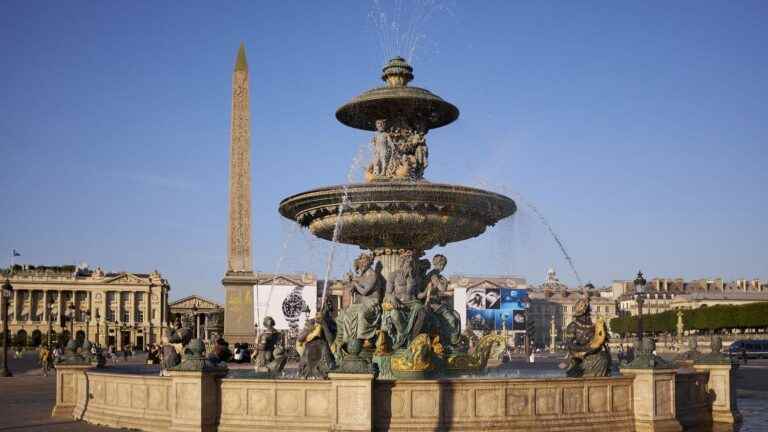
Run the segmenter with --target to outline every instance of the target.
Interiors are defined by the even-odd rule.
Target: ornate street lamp
[[[0,368],[0,377],[10,377],[13,375],[7,365],[7,350],[9,343],[8,320],[8,304],[13,292],[13,288],[8,279],[7,278],[2,286],[2,296],[3,331],[2,365]]]
[[[95,315],[96,327],[96,336],[95,345],[100,346],[99,329],[100,331],[100,314],[98,310],[97,310]]]
[[[68,306],[67,316],[70,321],[70,339],[74,340],[75,338],[74,331],[75,309],[76,309],[73,302],[71,302]]]
[[[192,308],[192,311],[195,324],[195,338],[199,338],[199,327],[198,312],[198,308],[196,303]]]
[[[91,316],[90,312],[86,311],[83,315],[84,315],[84,319],[86,323],[85,332],[85,341],[89,340],[89,329],[91,320]]]
[[[642,342],[644,329],[643,328],[643,318],[642,307],[645,299],[646,293],[646,286],[647,282],[643,276],[643,272],[639,271],[637,276],[634,281],[635,292],[634,296],[638,306],[638,315],[637,334],[637,338]]]
[[[52,329],[53,328],[52,324],[51,313],[52,309],[51,304],[47,303],[47,299],[45,299],[46,304],[45,305],[46,314],[48,323],[47,344],[49,351],[52,347],[52,343],[51,339]]]

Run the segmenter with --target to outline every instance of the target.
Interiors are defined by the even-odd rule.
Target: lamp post
[[[85,331],[85,341],[89,340],[89,329],[91,320],[91,316],[90,312],[86,311],[85,313],[84,311],[84,319],[86,324]]]
[[[637,334],[637,338],[642,342],[644,329],[643,328],[643,317],[642,308],[644,301],[646,293],[646,281],[641,271],[639,271],[637,276],[634,281],[635,291],[634,295],[638,306],[638,315]]]
[[[0,368],[0,377],[11,377],[12,375],[7,365],[7,350],[9,342],[8,321],[8,302],[11,297],[13,290],[14,289],[7,278],[2,286],[2,293],[0,297],[2,300],[3,326],[3,337],[2,360],[2,365]]]
[[[195,338],[199,338],[199,326],[198,313],[198,308],[196,304],[192,307],[193,316],[195,324]]]
[[[95,344],[100,347],[99,329],[100,331],[100,315],[98,310],[97,310],[95,315],[96,327],[96,333]]]
[[[67,316],[70,321],[70,339],[75,340],[74,331],[75,309],[76,309],[73,302],[71,302],[68,306]]]
[[[50,350],[52,346],[51,341],[52,326],[51,313],[51,306],[47,301],[47,296],[44,297],[45,304],[44,308],[48,323],[47,342],[47,346],[49,350]]]

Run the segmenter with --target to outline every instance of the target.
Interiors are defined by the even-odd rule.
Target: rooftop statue
[[[574,320],[566,327],[565,336],[566,347],[569,353],[569,364],[566,370],[567,377],[590,377],[609,376],[611,372],[611,358],[607,346],[608,338],[606,324],[600,317],[594,324],[590,316],[591,310],[588,296],[578,300],[574,308]]]

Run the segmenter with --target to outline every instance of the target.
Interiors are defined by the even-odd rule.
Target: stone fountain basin
[[[281,215],[297,222],[320,238],[356,245],[369,249],[387,248],[428,250],[435,246],[465,240],[479,235],[502,219],[514,214],[517,208],[513,200],[501,194],[470,187],[421,181],[383,181],[331,186],[312,190],[291,196],[281,202],[279,208]],[[337,221],[341,224],[339,238],[333,239]],[[339,211],[345,192],[347,196],[347,204]]]

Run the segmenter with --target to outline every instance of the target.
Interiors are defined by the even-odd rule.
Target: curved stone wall
[[[218,431],[274,431],[277,425],[283,430],[307,431],[312,430],[327,430],[331,429],[332,382],[325,380],[291,380],[221,379],[221,415]]]
[[[103,373],[89,371],[76,377],[78,385],[77,404],[74,412],[74,416],[90,423],[119,428],[129,428],[147,431],[167,431],[171,424],[171,396],[172,383],[171,378],[155,376]]]
[[[376,382],[373,405],[377,411],[374,420],[375,430],[439,430],[446,429],[464,431],[490,430],[499,431],[607,431],[630,430],[634,429],[632,377],[608,377],[585,379],[540,379],[484,380],[459,379],[455,380]]]
[[[120,373],[90,369],[86,366],[57,366],[57,403],[53,413],[101,425],[157,432],[173,430],[248,431],[326,431],[330,430],[381,431],[489,430],[498,431],[636,431],[656,429],[680,430],[680,425],[695,428],[716,421],[737,422],[739,417],[732,400],[733,394],[725,392],[731,380],[730,365],[715,365],[723,370],[713,385],[712,371],[635,369],[622,376],[598,378],[404,380],[375,382],[371,374],[331,374],[329,380],[277,380],[224,378],[221,373],[173,371],[170,377]]]

